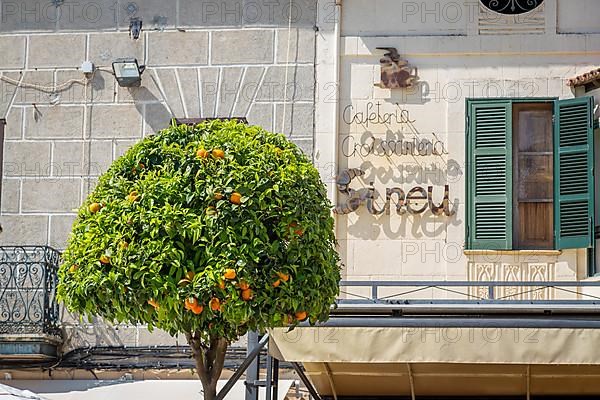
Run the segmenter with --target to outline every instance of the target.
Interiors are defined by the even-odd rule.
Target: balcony
[[[58,348],[62,341],[61,332],[59,325],[59,306],[56,300],[57,272],[60,256],[59,252],[49,247],[41,246],[19,246],[17,247],[0,247],[0,355],[4,362],[13,360],[21,363],[25,361],[37,362],[50,361],[56,358]]]

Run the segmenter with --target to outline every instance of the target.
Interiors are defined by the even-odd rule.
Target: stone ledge
[[[558,256],[562,254],[562,250],[464,250],[464,254],[468,256],[471,255],[530,255],[553,256]]]
[[[56,359],[58,352],[58,348],[62,342],[62,338],[50,335],[43,334],[37,335],[26,334],[22,335],[0,335],[0,354],[2,354],[2,360],[8,362],[21,362],[47,360]]]

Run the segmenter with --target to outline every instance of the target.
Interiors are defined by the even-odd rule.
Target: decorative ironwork
[[[60,336],[59,321],[59,307],[56,299],[57,273],[60,257],[60,253],[52,248],[43,246],[21,246],[19,247],[0,247],[0,335],[44,334]]]
[[[542,4],[544,0],[481,0],[481,2],[484,6],[490,10],[501,14],[510,15],[516,15],[526,13],[531,11],[535,9]]]

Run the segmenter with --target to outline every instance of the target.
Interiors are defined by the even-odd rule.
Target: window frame
[[[507,97],[485,98],[465,98],[465,148],[466,172],[465,177],[466,181],[465,188],[465,214],[466,218],[465,231],[465,248],[468,250],[486,250],[486,249],[473,248],[470,235],[472,230],[469,224],[471,219],[471,214],[474,201],[474,188],[471,182],[472,176],[471,165],[471,139],[470,132],[471,104],[485,102],[489,104],[500,103],[511,103],[510,127],[512,140],[512,104],[517,103],[548,103],[554,105],[560,99],[557,97],[525,97],[515,98]],[[513,224],[511,211],[510,225],[511,231],[510,244],[511,250],[496,248],[491,248],[487,250],[515,251],[519,251],[512,248],[512,232]],[[511,163],[509,172],[512,176],[512,144],[511,142],[510,157]],[[513,198],[512,187],[510,189],[511,200]],[[553,248],[556,248],[556,240],[554,240]],[[554,123],[554,111],[553,113],[553,125]]]
[[[559,141],[561,136],[560,121],[562,107],[569,107],[569,103],[575,103],[588,101],[592,106],[593,113],[593,98],[587,96],[561,100],[557,97],[534,97],[512,98],[508,97],[496,98],[467,98],[465,102],[465,158],[466,162],[465,207],[466,211],[465,242],[465,248],[469,250],[486,250],[519,251],[519,249],[515,249],[512,242],[513,221],[511,208],[506,211],[507,230],[505,240],[497,239],[496,242],[504,243],[500,249],[491,247],[487,249],[480,245],[485,239],[475,240],[471,235],[475,235],[475,227],[470,225],[475,222],[475,217],[472,213],[476,204],[481,203],[475,195],[475,185],[473,181],[474,172],[473,163],[477,154],[472,147],[474,139],[471,135],[476,127],[470,119],[475,117],[474,111],[478,107],[488,107],[493,108],[494,103],[503,104],[512,111],[506,117],[506,134],[510,134],[510,138],[507,138],[504,151],[507,156],[507,180],[511,180],[511,185],[507,184],[506,195],[513,199],[512,187],[512,139],[513,135],[512,112],[514,104],[523,103],[549,103],[553,105],[552,121],[553,125],[553,163],[555,167],[554,176],[555,193],[554,198],[555,207],[554,216],[555,220],[553,244],[553,249],[574,248],[585,248],[587,247],[578,247],[564,246],[563,243],[566,237],[561,236],[560,225],[557,221],[563,222],[556,210],[564,196],[561,192],[556,193],[557,175],[560,171],[558,158],[562,151]],[[591,168],[588,172],[588,179],[591,175],[591,184],[588,188],[588,206],[590,196],[593,203],[589,209],[592,229],[594,232],[595,226],[595,204],[593,200],[595,195],[594,170],[595,166],[594,143],[595,138],[594,131],[595,121],[592,120],[592,135],[587,138],[588,151],[591,155]],[[591,248],[595,247],[593,231],[590,235],[590,244],[587,248]],[[487,146],[484,146],[482,150],[484,155]],[[510,152],[509,158],[506,152]]]

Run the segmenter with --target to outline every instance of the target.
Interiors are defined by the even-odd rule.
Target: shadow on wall
[[[98,346],[130,346],[136,344],[137,335],[137,331],[136,327],[115,327],[105,323],[95,318],[89,323],[85,317],[80,321],[78,316],[71,313],[63,308],[62,314],[61,323],[65,340],[62,345],[62,354],[78,348],[86,348]]]
[[[144,125],[144,129],[143,132],[144,136],[148,134],[154,133],[169,126],[171,119],[175,117],[164,103],[159,99],[147,88],[142,86],[143,87],[126,88],[132,98],[136,108],[142,117]]]
[[[460,226],[463,222],[460,218],[458,211],[460,207],[458,203],[450,204],[450,209],[456,213],[451,216],[436,216],[432,212],[428,211],[422,214],[411,214],[397,215],[394,210],[389,216],[385,214],[378,216],[368,213],[366,209],[362,209],[357,213],[345,216],[339,222],[340,226],[344,226],[347,233],[353,237],[368,240],[377,240],[382,236],[388,239],[422,239],[426,238],[433,239],[445,239],[445,234],[449,226]]]

